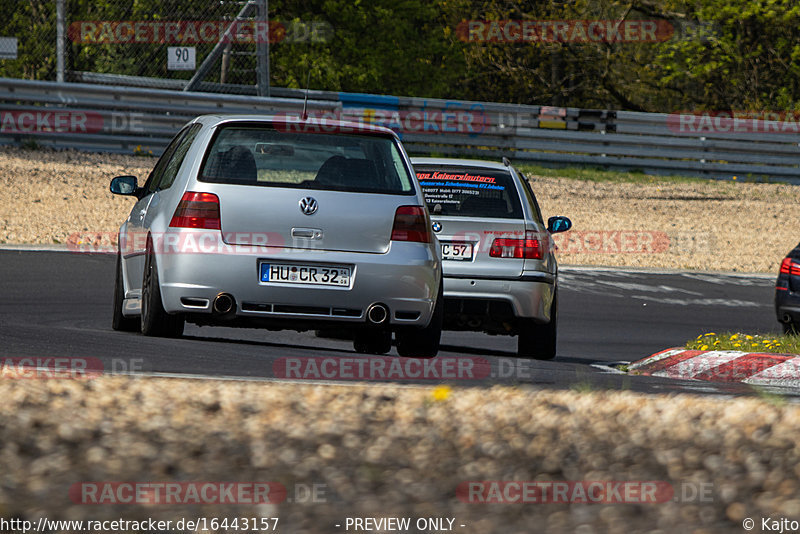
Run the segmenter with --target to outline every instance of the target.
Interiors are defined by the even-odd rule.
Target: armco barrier
[[[719,128],[701,133],[679,129],[680,115],[445,100],[316,91],[309,91],[308,111],[312,119],[338,117],[384,125],[397,131],[410,153],[499,159],[503,157],[551,166],[582,165],[656,173],[708,177],[755,176],[800,184],[800,133],[790,130],[780,133]],[[59,83],[0,78],[0,144],[22,144],[32,141],[41,146],[131,152],[138,148],[158,154],[183,124],[198,114],[288,113],[299,115],[303,105],[304,91],[274,88],[273,97],[180,91],[180,81],[165,89],[135,87],[137,78],[87,74],[83,79],[95,83]],[[765,123],[775,130],[782,122]]]

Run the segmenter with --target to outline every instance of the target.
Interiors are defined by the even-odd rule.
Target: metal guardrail
[[[800,133],[765,133],[771,124],[775,130],[781,123],[761,123],[761,132],[731,132],[721,128],[703,133],[682,130],[679,115],[474,102],[314,91],[309,91],[308,109],[311,120],[339,117],[385,125],[397,131],[410,153],[448,155],[496,159],[502,156],[549,166],[580,165],[668,174],[709,177],[754,176],[800,184]],[[158,155],[182,125],[198,114],[283,113],[300,114],[305,91],[273,88],[273,98],[213,93],[180,91],[181,86],[157,89],[97,83],[136,83],[117,76],[85,74],[84,79],[95,83],[59,83],[0,78],[0,144],[24,144],[33,142],[41,146],[124,152],[151,151]]]
[[[92,84],[45,82],[0,78],[0,144],[23,144],[34,143],[39,146],[99,151],[160,153],[183,125],[197,115],[218,113],[233,114],[248,114],[301,113],[304,100],[293,98],[271,98],[147,89],[116,86],[112,87]],[[310,113],[335,112],[338,103],[309,99],[308,106]]]

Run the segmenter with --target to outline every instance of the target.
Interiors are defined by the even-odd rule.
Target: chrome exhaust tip
[[[379,325],[384,323],[388,320],[389,316],[389,310],[387,306],[383,304],[377,303],[369,306],[367,310],[366,315],[368,322],[375,325]]]
[[[229,315],[235,312],[235,301],[232,295],[225,293],[219,293],[214,300],[212,308],[215,314],[220,315]]]

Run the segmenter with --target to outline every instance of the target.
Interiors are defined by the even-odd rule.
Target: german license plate
[[[472,260],[473,246],[471,243],[441,243],[442,251],[442,257],[446,260]]]
[[[290,264],[260,263],[260,281],[264,283],[280,283],[333,286],[350,286],[351,271],[350,267]]]

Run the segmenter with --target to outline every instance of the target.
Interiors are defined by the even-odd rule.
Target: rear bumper
[[[555,293],[556,286],[554,276],[544,273],[525,273],[522,278],[496,279],[460,276],[444,276],[444,293],[445,299],[471,299],[494,302],[505,302],[511,307],[516,318],[532,319],[544,323],[550,322],[550,311]]]
[[[775,295],[775,308],[778,321],[782,323],[792,322],[796,324],[800,324],[800,292],[796,291],[791,291],[791,287],[797,287],[795,280],[794,285],[790,284],[788,279],[782,275],[778,280]]]
[[[236,302],[235,312],[230,318],[274,319],[278,321],[365,323],[367,307],[379,302],[390,308],[389,325],[426,326],[430,321],[440,278],[439,263],[431,246],[417,243],[392,242],[389,252],[384,254],[352,253],[289,249],[279,250],[248,246],[231,246],[228,254],[160,254],[157,259],[164,309],[171,313],[203,314],[211,320],[213,300],[219,293],[231,294]],[[259,277],[259,265],[262,261],[308,265],[343,265],[352,267],[352,280],[349,287],[338,287],[298,284],[262,283]]]
[[[776,302],[776,311],[778,322],[785,323],[791,322],[797,325],[800,325],[800,297],[795,298],[785,298],[780,304]]]

